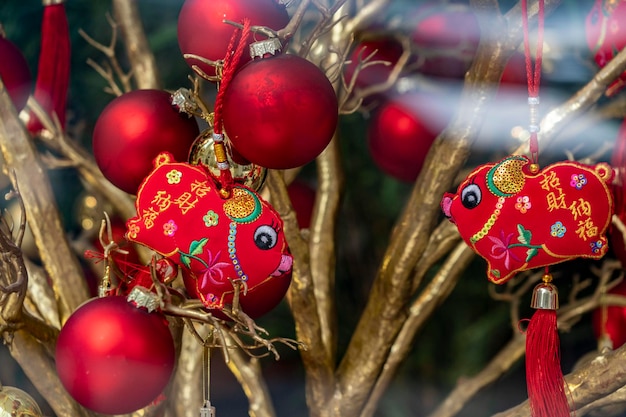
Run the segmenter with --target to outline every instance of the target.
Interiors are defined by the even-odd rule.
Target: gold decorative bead
[[[537,174],[539,172],[540,168],[538,164],[534,163],[532,164],[530,164],[529,169],[532,174]]]

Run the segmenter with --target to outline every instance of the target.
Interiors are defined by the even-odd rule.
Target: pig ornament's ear
[[[523,170],[524,166],[528,164],[529,160],[521,156],[512,156],[503,160],[490,169],[487,175],[487,187],[496,197],[510,197],[520,192],[524,188],[526,176]]]

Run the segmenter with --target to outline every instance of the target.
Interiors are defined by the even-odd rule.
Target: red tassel
[[[566,393],[565,383],[560,363],[560,344],[557,326],[557,315],[558,301],[556,289],[550,282],[552,278],[549,274],[545,274],[544,282],[536,287],[533,296],[532,306],[537,309],[529,323],[526,335],[526,369],[527,387],[532,417],[570,417],[570,410]]]
[[[49,115],[56,114],[63,128],[65,124],[66,103],[70,71],[70,44],[69,27],[63,2],[58,0],[44,0],[44,7],[41,38],[41,46],[38,65],[38,71],[34,94],[35,99]],[[44,128],[41,123],[32,112],[27,127],[30,132],[35,134]]]

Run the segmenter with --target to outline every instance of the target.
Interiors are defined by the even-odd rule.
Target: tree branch
[[[12,180],[14,188],[19,189],[26,209],[26,215],[43,263],[55,289],[58,299],[62,320],[66,319],[75,308],[88,298],[87,286],[80,267],[67,240],[55,201],[55,197],[46,174],[41,166],[35,149],[28,134],[19,119],[11,100],[0,82],[0,145],[6,169],[15,172],[15,176]],[[15,178],[19,178],[19,188],[17,182]]]
[[[161,84],[158,69],[154,55],[150,48],[146,37],[136,1],[132,0],[113,0],[113,8],[115,19],[120,25],[127,55],[129,59],[132,69],[132,73],[137,85],[137,89],[157,89],[161,88]]]
[[[464,271],[474,257],[474,252],[462,241],[450,254],[435,276],[410,307],[409,314],[391,348],[389,354],[381,372],[362,412],[360,417],[369,417],[373,416],[379,401],[391,382],[398,369],[409,353],[415,336],[435,310],[450,294]]]
[[[300,351],[306,374],[306,384],[307,402],[312,416],[319,415],[322,410],[318,405],[326,403],[332,395],[334,386],[333,365],[323,346],[322,333],[315,292],[315,286],[311,273],[308,242],[303,239],[280,172],[270,169],[268,177],[267,186],[272,197],[272,204],[284,221],[284,232],[294,259],[291,285],[289,289],[287,298],[295,323],[297,339],[305,345]]]

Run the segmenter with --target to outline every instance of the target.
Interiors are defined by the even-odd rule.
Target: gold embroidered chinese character
[[[185,192],[173,202],[181,209],[182,214],[186,214],[190,209],[194,208],[198,201],[198,197],[196,197],[195,200],[190,200],[193,196],[190,192]]]
[[[548,175],[544,174],[544,179],[541,180],[540,185],[541,183],[541,188],[547,191],[550,191],[551,189],[555,189],[559,188],[559,192],[560,190],[560,181],[558,177],[556,177],[556,172],[554,171],[550,171]]]
[[[591,217],[591,204],[587,201],[579,197],[578,201],[573,201],[569,208],[571,210],[574,220],[578,220],[578,216],[582,216]]]
[[[548,193],[546,197],[546,201],[548,205],[548,210],[551,212],[556,209],[568,209],[567,205],[565,202],[565,193],[559,192],[558,194],[553,191]]]
[[[578,226],[579,226],[576,232],[580,238],[585,241],[589,238],[593,238],[598,235],[598,227],[594,225],[593,221],[588,217],[585,221],[579,221]]]
[[[154,222],[157,217],[158,217],[159,213],[152,207],[148,208],[150,209],[144,209],[142,215],[143,221],[146,228],[146,229],[150,229],[154,226]]]
[[[201,181],[195,180],[191,185],[191,190],[195,195],[199,197],[203,197],[212,190],[211,189],[211,188],[207,181]]]
[[[168,209],[171,203],[171,195],[166,193],[166,192],[161,190],[156,193],[156,194],[151,203],[152,204],[156,205],[159,209],[160,212],[167,210]]]

